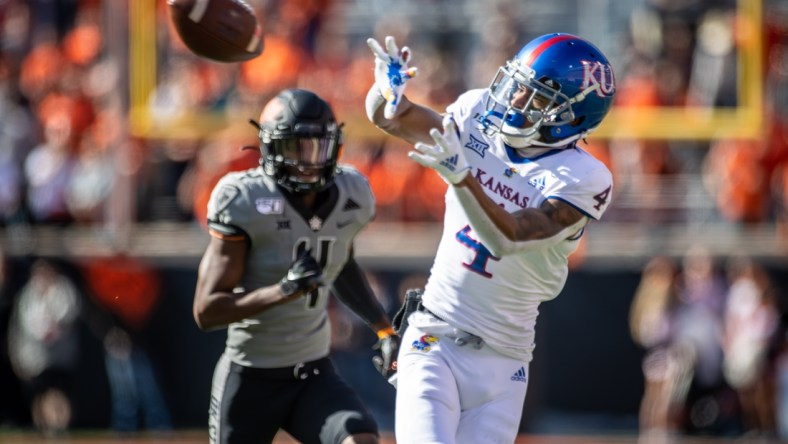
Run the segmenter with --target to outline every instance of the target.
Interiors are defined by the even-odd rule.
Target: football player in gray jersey
[[[374,218],[374,198],[366,178],[351,167],[337,164],[342,142],[342,131],[329,105],[312,92],[289,88],[265,105],[259,122],[251,121],[259,129],[261,167],[228,174],[217,183],[208,205],[209,244],[200,264],[193,308],[194,321],[204,330],[227,327],[226,347],[214,370],[209,415],[209,431],[211,443],[270,443],[281,428],[303,443],[341,444],[378,442],[377,423],[348,384],[338,375],[328,357],[331,337],[326,305],[331,292],[361,317],[379,337],[374,365],[387,377],[394,372],[399,339],[353,255],[353,239]]]

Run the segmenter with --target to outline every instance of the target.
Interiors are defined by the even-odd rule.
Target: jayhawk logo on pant
[[[431,335],[423,335],[417,340],[412,343],[412,349],[427,352],[431,349],[431,346],[439,341],[438,338]]]

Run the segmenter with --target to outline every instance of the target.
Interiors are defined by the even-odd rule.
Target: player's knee
[[[373,417],[365,412],[360,408],[355,409],[345,410],[336,412],[327,419],[320,432],[320,438],[321,442],[327,442],[345,444],[378,444],[378,429]]]
[[[363,433],[349,436],[343,440],[341,444],[378,444],[379,441],[377,435],[370,433]]]

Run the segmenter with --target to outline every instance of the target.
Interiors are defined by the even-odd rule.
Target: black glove
[[[280,282],[280,288],[285,296],[291,296],[297,293],[311,290],[317,287],[323,283],[322,269],[318,262],[311,256],[311,250],[304,250],[291,265],[286,275]]]
[[[397,334],[393,334],[380,339],[372,349],[380,351],[380,355],[377,355],[372,358],[373,364],[378,371],[387,379],[396,373],[397,369],[397,357],[401,339]]]

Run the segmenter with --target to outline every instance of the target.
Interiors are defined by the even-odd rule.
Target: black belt
[[[422,301],[420,300],[416,306],[416,310],[419,311],[430,314],[432,316],[441,321],[443,321],[444,320],[431,311],[425,306],[424,305]]]
[[[273,368],[262,368],[241,366],[235,363],[231,363],[232,369],[241,374],[265,379],[288,380],[304,380],[311,376],[316,376],[325,372],[329,372],[333,370],[333,365],[328,357],[325,357],[314,361],[299,363],[292,366]]]

